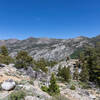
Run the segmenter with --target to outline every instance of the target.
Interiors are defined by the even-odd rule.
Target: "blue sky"
[[[4,39],[13,38],[23,39],[29,37],[39,37],[58,38],[71,38],[79,36],[85,36],[92,37],[100,34],[100,0],[0,0],[0,39]]]

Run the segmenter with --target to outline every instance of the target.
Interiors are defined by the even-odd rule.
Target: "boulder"
[[[1,69],[3,67],[5,67],[5,64],[0,64]]]
[[[96,96],[91,94],[90,93],[90,98],[94,100],[96,99]]]
[[[2,89],[6,90],[7,91],[13,90],[15,88],[16,84],[12,79],[9,79],[5,81],[1,84]]]
[[[28,67],[27,72],[26,70],[27,76],[28,74],[31,78],[35,78],[35,71],[33,71],[32,67]]]

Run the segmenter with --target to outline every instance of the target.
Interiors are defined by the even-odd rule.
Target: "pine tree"
[[[100,42],[96,42],[98,43],[95,42],[95,46],[94,48],[89,46],[84,48],[84,51],[81,53],[80,58],[80,63],[82,71],[81,70],[80,76],[80,80],[84,82],[88,82],[89,81],[94,82],[100,86]]]
[[[63,81],[69,82],[71,78],[70,67],[63,66],[65,67],[61,68],[61,65],[60,67],[59,65],[58,72],[57,76],[63,79]]]
[[[63,69],[62,73],[63,75],[64,80],[67,82],[69,82],[71,78],[70,69],[68,66],[66,69],[66,65]]]
[[[88,70],[86,66],[86,65],[85,63],[82,67],[82,70],[80,74],[80,79],[82,82],[86,82],[86,84],[89,80],[89,74]]]
[[[61,74],[60,72],[61,75],[60,76],[65,80],[63,81],[69,82],[71,78],[70,69],[70,68],[65,66],[65,68],[64,66],[61,70]]]
[[[56,95],[60,93],[59,87],[56,82],[56,78],[54,74],[54,72],[51,76],[49,88],[49,94],[52,95]]]

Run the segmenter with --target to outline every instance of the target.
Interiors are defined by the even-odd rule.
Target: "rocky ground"
[[[42,84],[44,84],[44,80],[45,80],[43,76],[42,75],[37,78],[38,79],[33,79],[31,76],[31,79],[28,73],[27,75],[27,72],[19,70],[17,70],[14,66],[13,68],[13,64],[9,64],[11,65],[4,65],[4,67],[0,67],[0,84],[1,82],[0,90],[0,100],[8,100],[8,98],[11,93],[15,91],[20,91],[22,90],[26,92],[25,100],[48,100],[48,99],[50,100],[52,97],[48,94],[42,91],[41,88]],[[71,84],[65,83],[61,83],[63,82],[58,81],[58,85],[60,86],[61,95],[65,96],[69,100],[100,100],[100,89],[95,88],[95,86],[90,85],[93,87],[89,89],[82,89],[80,84],[78,84],[80,83],[74,80],[73,80],[69,83]],[[73,71],[73,65],[75,62],[75,60],[70,60],[70,61],[66,63],[67,62],[63,61],[56,65],[51,69],[50,68],[50,72],[52,71],[56,72],[59,65],[66,66],[64,65],[69,66],[70,64],[72,73]],[[70,86],[74,84],[76,88],[76,90],[72,90],[71,91]],[[45,77],[51,77],[49,75],[49,74]],[[49,78],[48,79],[49,82]]]

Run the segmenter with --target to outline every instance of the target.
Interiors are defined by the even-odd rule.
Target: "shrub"
[[[25,96],[25,91],[24,93],[21,89],[20,91],[14,92],[10,95],[8,100],[20,100],[24,98]]]
[[[6,46],[1,46],[0,50],[1,48],[1,54],[5,56],[8,56],[8,48],[7,50]]]
[[[33,64],[33,58],[31,56],[30,57],[26,51],[21,51],[17,54],[16,58],[15,67],[19,68],[23,68],[27,69],[28,66],[32,66]]]
[[[6,64],[9,65],[9,64],[14,62],[14,59],[9,56],[0,55],[0,63]]]
[[[47,92],[48,92],[48,87],[44,86],[41,87],[42,91]]]
[[[88,84],[88,83],[83,82],[79,82],[80,85],[82,89],[86,89],[91,88]]]
[[[0,58],[0,63],[7,64],[7,65],[14,62],[14,59],[9,56],[8,53],[8,49],[4,46],[1,47]]]
[[[43,72],[47,73],[48,70],[47,65],[47,64],[44,58],[39,59],[41,60],[35,61],[34,62],[35,66],[36,64],[37,69],[41,69]]]
[[[34,80],[31,80],[28,82],[32,85],[34,85]]]
[[[73,84],[70,88],[71,90],[75,90],[76,88]]]
[[[47,66],[50,66],[51,68],[57,64],[57,62],[55,61],[47,61]]]

